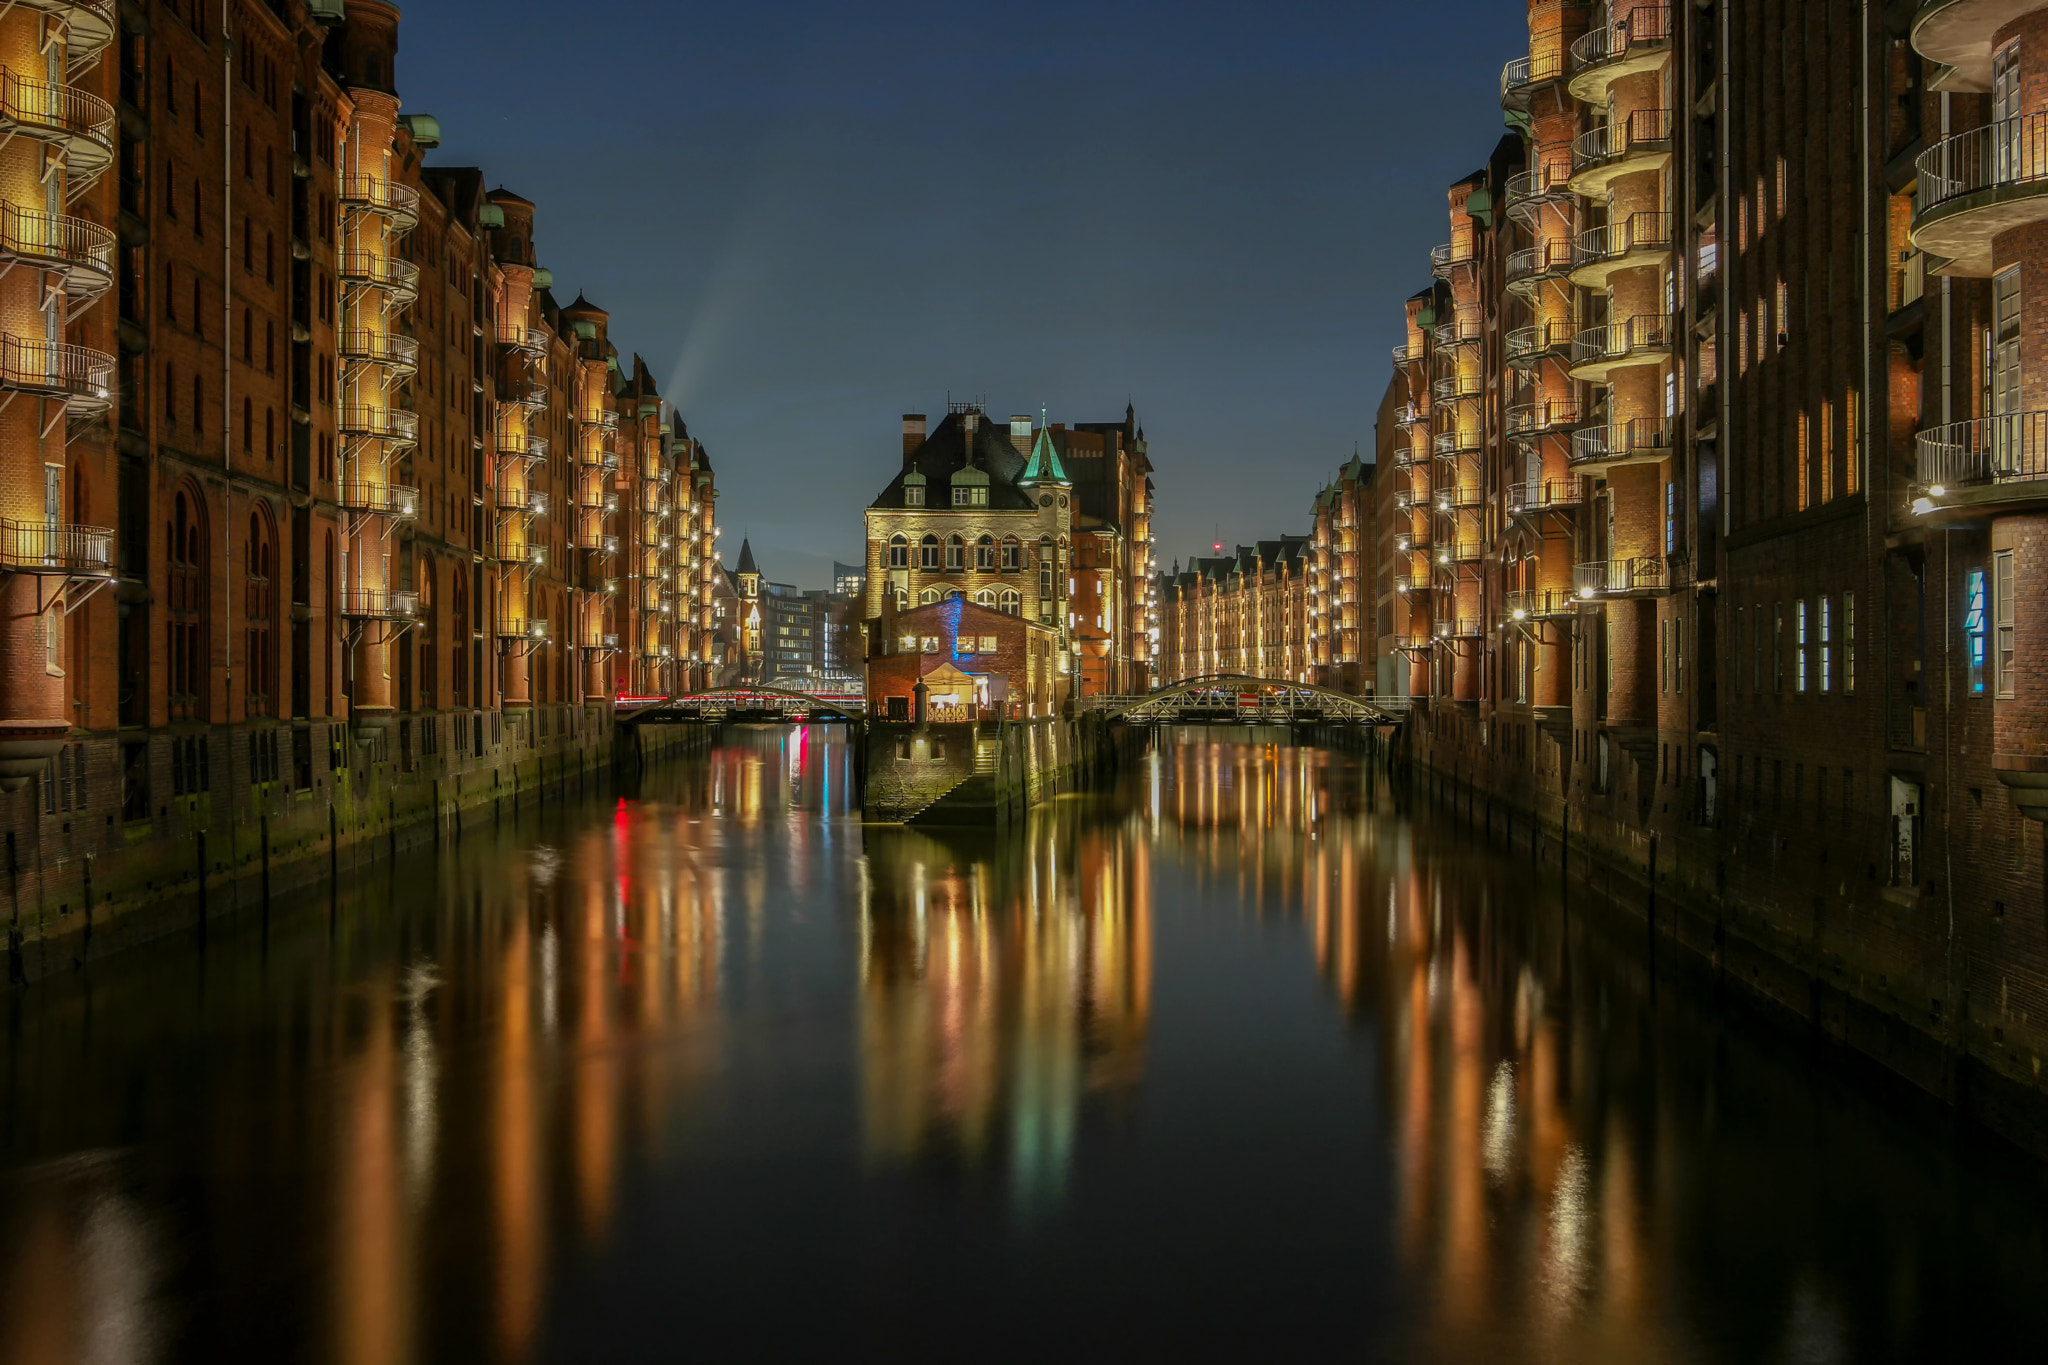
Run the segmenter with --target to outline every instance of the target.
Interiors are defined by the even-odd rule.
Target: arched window
[[[1001,566],[1004,571],[1017,571],[1021,566],[1021,545],[1016,537],[1005,537],[1002,543],[1002,555]]]
[[[939,593],[937,589],[927,588],[920,592],[920,605],[930,605],[939,601]]]
[[[909,553],[907,537],[898,533],[890,540],[888,564],[892,568],[907,568],[909,564]]]
[[[996,548],[994,539],[990,536],[984,535],[976,542],[975,559],[975,569],[982,571],[992,571],[996,566]]]
[[[940,566],[940,543],[936,535],[926,534],[920,542],[920,569],[937,570]]]
[[[994,590],[988,589],[982,589],[976,593],[974,599],[977,605],[992,609],[996,608],[997,596]]]
[[[250,514],[245,553],[245,694],[247,713],[253,716],[274,716],[276,662],[272,631],[275,596],[272,579],[274,552],[267,522],[259,508]]]
[[[965,544],[963,540],[957,533],[948,538],[946,550],[946,566],[948,570],[957,571],[964,567]]]
[[[1006,589],[1001,592],[999,609],[1006,614],[1015,615],[1021,615],[1021,596],[1015,589]]]
[[[167,617],[168,687],[170,714],[175,719],[206,719],[205,683],[206,679],[205,618],[208,544],[203,527],[202,508],[194,491],[182,488],[174,497],[173,517],[166,533],[166,552],[169,563]]]

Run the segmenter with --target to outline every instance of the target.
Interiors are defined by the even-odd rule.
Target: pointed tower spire
[[[1044,482],[1066,484],[1070,482],[1051,437],[1049,427],[1042,423],[1025,469],[1017,481],[1021,486]]]

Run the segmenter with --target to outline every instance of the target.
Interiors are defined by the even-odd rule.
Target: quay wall
[[[921,724],[869,719],[862,737],[862,812],[870,822],[999,829],[1041,801],[1081,788],[1094,775],[1111,770],[1121,749],[1134,741],[1133,735],[1115,731],[1097,715],[1084,714],[1071,718]]]

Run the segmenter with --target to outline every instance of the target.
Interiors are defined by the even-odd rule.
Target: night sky
[[[770,578],[823,587],[833,558],[860,560],[863,508],[897,467],[902,412],[944,413],[947,395],[984,397],[995,416],[1047,407],[1051,421],[1111,421],[1134,401],[1156,464],[1160,566],[1209,546],[1308,529],[1310,497],[1356,444],[1368,453],[1404,298],[1428,283],[1426,249],[1448,236],[1443,189],[1480,165],[1502,132],[1497,83],[1501,63],[1527,48],[1524,0],[1100,3],[750,3],[682,6],[670,0],[501,0],[490,5],[407,0],[398,78],[405,109],[440,118],[439,164],[470,164],[538,204],[537,246],[563,304],[580,290],[609,311],[621,351],[639,351],[714,460],[727,562],[748,533]]]

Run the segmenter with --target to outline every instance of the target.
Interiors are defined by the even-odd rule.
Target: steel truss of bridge
[[[1307,724],[1314,723],[1384,726],[1398,725],[1407,709],[1407,699],[1362,698],[1309,684],[1236,675],[1215,675],[1182,680],[1140,697],[1096,696],[1082,699],[1081,709],[1103,711],[1109,720],[1138,724],[1185,723]]]
[[[860,720],[864,713],[864,699],[858,695],[820,694],[758,686],[742,686],[667,697],[619,697],[614,706],[620,720],[635,723],[651,721],[736,721],[777,723],[817,723]]]

